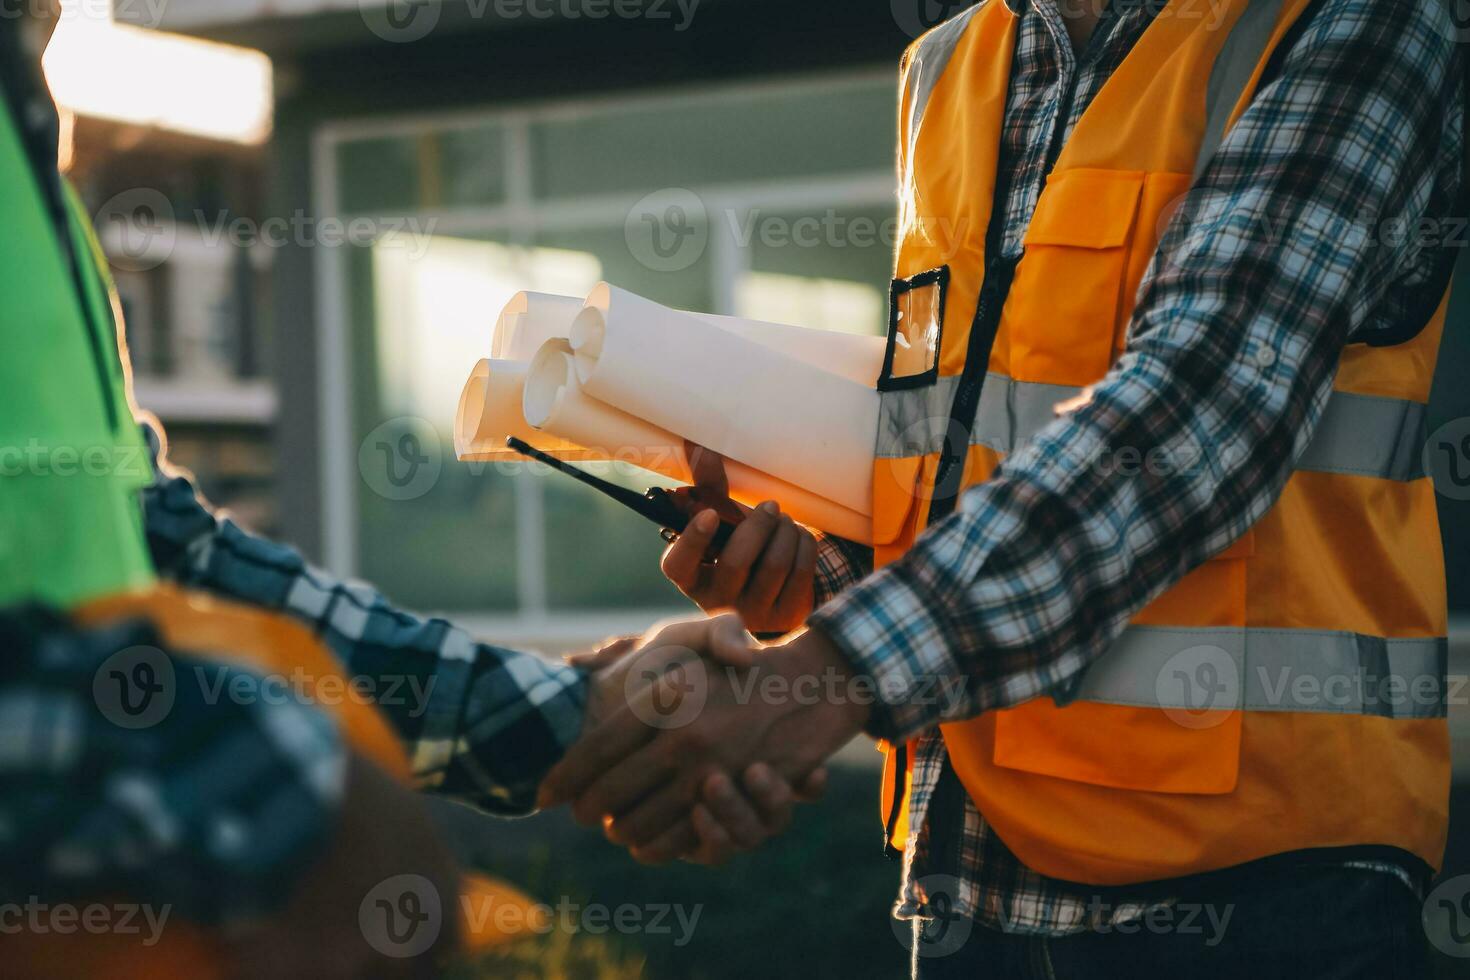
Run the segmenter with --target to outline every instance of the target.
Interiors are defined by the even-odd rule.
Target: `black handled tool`
[[[506,442],[507,447],[519,454],[543,463],[599,491],[658,525],[665,540],[671,543],[685,530],[692,516],[676,503],[669,492],[661,488],[652,488],[642,494],[614,484],[586,472],[542,451],[515,437],[509,437]],[[737,525],[722,520],[711,547],[716,550],[722,549]]]

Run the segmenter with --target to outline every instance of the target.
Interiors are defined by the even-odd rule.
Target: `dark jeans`
[[[1032,980],[1080,980],[1098,978],[1193,980],[1346,980],[1418,980],[1430,976],[1430,962],[1418,898],[1399,878],[1380,872],[1339,867],[1279,868],[1270,875],[1208,895],[1184,897],[1168,915],[1158,914],[1112,930],[1055,938],[1010,935],[969,923],[950,923],[948,930],[932,926],[915,943],[915,980],[977,980],[984,978]]]

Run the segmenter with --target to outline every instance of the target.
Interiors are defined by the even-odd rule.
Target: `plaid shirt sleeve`
[[[157,464],[154,484],[144,491],[145,521],[149,546],[160,575],[231,600],[287,613],[305,623],[338,655],[349,678],[364,685],[409,748],[416,775],[425,789],[463,799],[489,811],[515,816],[532,811],[539,782],[579,734],[588,692],[585,673],[535,656],[484,644],[442,619],[424,618],[395,608],[369,586],[340,582],[308,565],[296,551],[252,535],[208,508],[186,474],[169,468],[160,432],[144,425]]]
[[[814,587],[814,608],[821,608],[843,591],[873,572],[873,553],[872,549],[838,537],[817,533],[817,558]]]
[[[150,625],[135,622],[82,630],[52,611],[28,608],[0,611],[0,733],[0,901],[60,903],[123,896],[147,906],[150,919],[177,917],[210,924],[245,920],[274,909],[330,831],[345,782],[345,752],[335,724],[326,714],[278,694],[259,697],[261,677],[163,648]],[[124,686],[145,667],[151,690]],[[249,696],[217,697],[223,689]]]
[[[1329,0],[1230,133],[1180,208],[1143,280],[1126,350],[1086,404],[1055,421],[964,497],[959,512],[929,529],[905,557],[835,598],[812,617],[880,692],[871,727],[878,737],[907,738],[948,721],[1051,693],[1064,699],[1086,666],[1107,649],[1138,610],[1246,531],[1272,507],[1319,421],[1344,345],[1384,316],[1387,293],[1424,268],[1422,237],[1378,233],[1454,214],[1437,175],[1458,171],[1461,148],[1460,59],[1453,30],[1437,4],[1407,4],[1394,14],[1349,0]],[[1208,465],[1124,468],[1088,465],[1102,450],[1132,447],[1144,458],[1201,459]],[[946,697],[917,697],[939,683]]]

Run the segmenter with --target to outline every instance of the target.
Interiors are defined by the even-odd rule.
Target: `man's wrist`
[[[851,727],[853,734],[859,733],[867,726],[871,712],[870,700],[856,695],[860,686],[853,666],[841,649],[820,627],[809,627],[784,646],[797,675],[816,678],[823,683],[820,689],[828,692],[832,706],[841,709],[847,726]],[[827,684],[828,679],[836,680],[835,684]]]

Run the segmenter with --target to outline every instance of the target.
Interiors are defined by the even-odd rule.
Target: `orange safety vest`
[[[1135,617],[1118,642],[1086,671],[1076,698],[1063,707],[1048,697],[941,727],[954,772],[995,832],[1027,866],[1053,878],[1096,885],[1132,884],[1196,874],[1297,850],[1374,845],[1397,849],[1437,868],[1446,838],[1450,762],[1445,706],[1447,603],[1434,491],[1422,465],[1426,409],[1447,303],[1447,276],[1395,345],[1346,347],[1323,422],[1277,503],[1244,537],[1193,571]],[[1002,458],[1054,418],[1056,408],[1103,378],[1122,349],[1139,285],[1172,209],[1249,101],[1276,49],[1309,0],[1231,0],[1209,6],[1171,0],[1091,103],[1063,147],[1035,208],[1018,263],[987,255],[986,242],[1017,20],[999,0],[988,0],[919,38],[904,59],[900,135],[900,229],[875,471],[874,528],[880,565],[901,555],[930,521],[946,514],[960,487],[985,480]],[[889,753],[883,809],[891,843],[908,843],[904,770],[912,753],[902,745]],[[1259,351],[1263,370],[1275,352]]]

